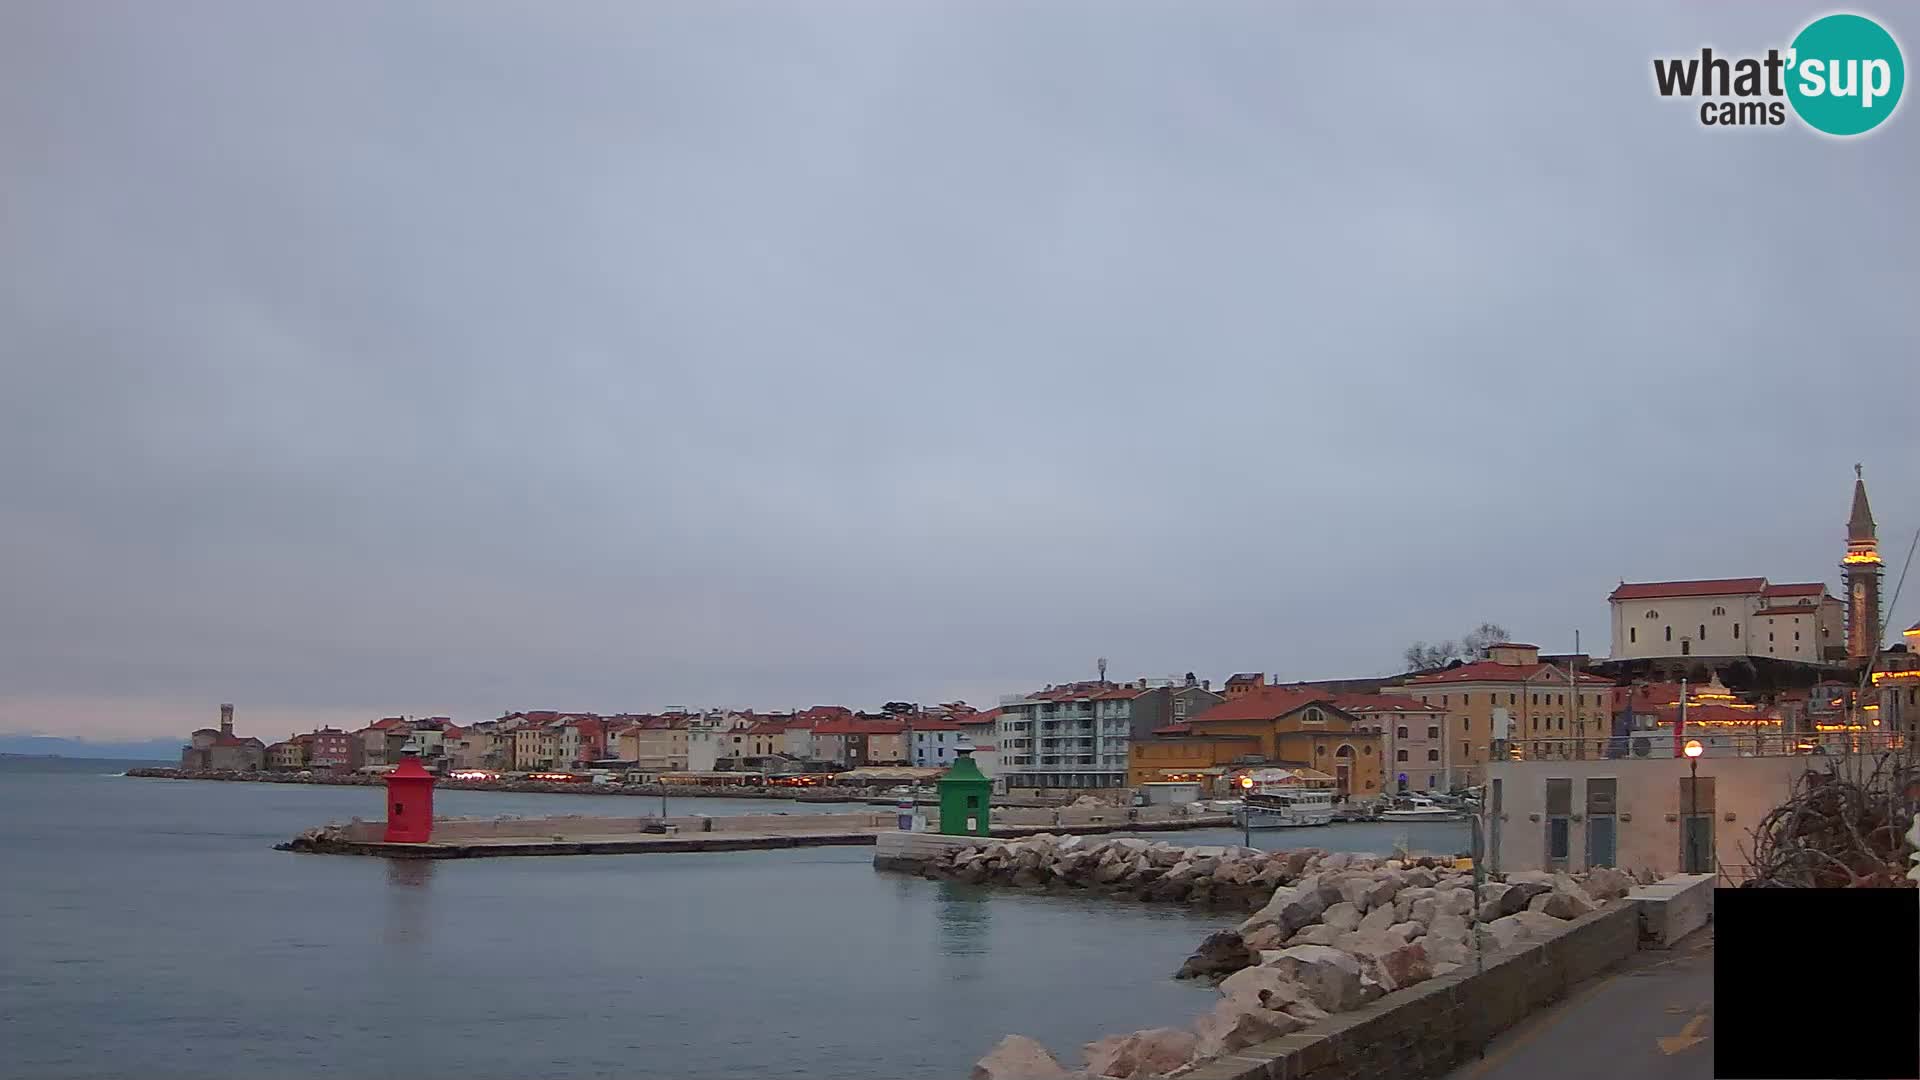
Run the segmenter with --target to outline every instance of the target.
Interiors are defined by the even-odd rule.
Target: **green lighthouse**
[[[971,756],[973,747],[963,739],[955,748],[956,760],[947,773],[938,780],[939,800],[939,830],[941,834],[989,836],[992,781],[981,772]]]

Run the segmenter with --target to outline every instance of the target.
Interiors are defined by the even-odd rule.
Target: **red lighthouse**
[[[387,793],[387,827],[384,838],[388,843],[428,843],[431,839],[433,814],[432,805],[434,778],[413,754],[406,754],[398,765],[386,775]]]

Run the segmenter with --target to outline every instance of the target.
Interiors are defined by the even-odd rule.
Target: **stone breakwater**
[[[1109,1036],[1085,1046],[1085,1067],[1071,1072],[1033,1039],[1009,1035],[974,1067],[971,1080],[1177,1077],[1214,1058],[1303,1029],[1330,1016],[1362,1008],[1385,994],[1457,971],[1479,951],[1484,956],[1552,938],[1574,920],[1626,895],[1637,881],[1622,871],[1600,869],[1581,876],[1520,873],[1475,887],[1471,873],[1454,869],[1450,860],[1391,858],[1316,851],[1269,852],[1217,847],[1178,848],[1125,838],[1090,844],[1076,837],[1034,839],[964,848],[948,856],[941,874],[962,880],[1036,887],[1058,882],[1191,903],[1265,893],[1238,927],[1209,935],[1174,976],[1216,983],[1221,996],[1216,1005],[1187,1028],[1159,1028]]]

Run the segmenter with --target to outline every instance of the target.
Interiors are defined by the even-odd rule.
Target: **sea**
[[[0,1075],[8,1078],[185,1077],[632,1078],[959,1078],[1006,1033],[1032,1035],[1067,1060],[1102,1034],[1189,1023],[1213,1004],[1215,992],[1169,978],[1200,938],[1237,917],[1106,898],[1018,892],[873,871],[870,848],[430,861],[291,854],[271,847],[312,825],[382,814],[379,789],[127,778],[119,772],[140,762],[0,758]],[[1466,848],[1465,825],[1353,825],[1252,834],[1258,846],[1451,852]],[[438,813],[461,816],[642,813],[658,805],[569,795],[447,791],[435,794]],[[675,798],[670,813],[825,812],[833,805]],[[1191,843],[1239,843],[1237,830],[1159,835]]]

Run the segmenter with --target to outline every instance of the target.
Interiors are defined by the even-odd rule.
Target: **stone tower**
[[[222,735],[231,737],[233,733],[234,706],[229,703],[222,703],[219,708],[220,718],[220,730]]]
[[[1856,480],[1847,532],[1847,550],[1841,565],[1846,592],[1847,632],[1847,651],[1850,660],[1868,660],[1878,652],[1881,635],[1881,585],[1883,566],[1877,547],[1876,531],[1864,483],[1862,467],[1856,464]]]

